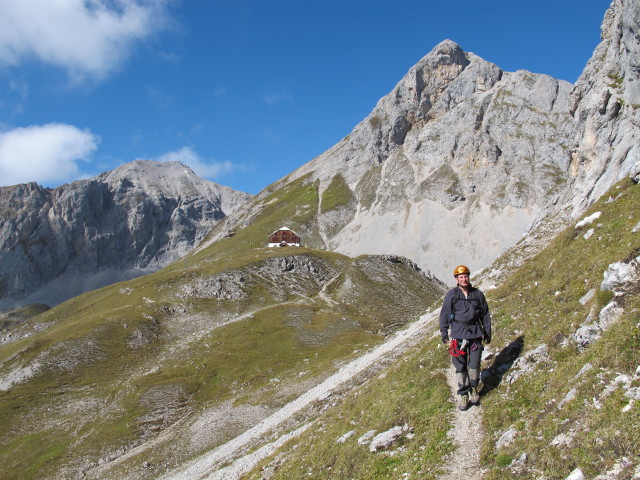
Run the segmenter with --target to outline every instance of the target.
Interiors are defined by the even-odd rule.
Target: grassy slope
[[[275,408],[290,400],[296,383],[316,382],[358,351],[381,342],[384,334],[417,316],[442,293],[405,265],[367,257],[352,259],[338,254],[308,249],[257,249],[271,232],[289,218],[294,226],[310,218],[307,211],[317,209],[317,193],[314,187],[300,182],[288,190],[276,192],[269,199],[262,216],[248,228],[157,273],[85,294],[28,320],[47,328],[34,336],[0,347],[0,380],[9,373],[33,367],[34,375],[0,394],[0,423],[4,432],[0,441],[0,478],[13,479],[74,477],[97,466],[99,459],[110,460],[156,436],[177,421],[227,401]],[[161,444],[153,451],[117,467],[110,478],[123,478],[127,474],[150,479],[200,451],[176,451],[175,445]],[[194,285],[227,275],[242,279],[243,296],[236,299],[214,298],[206,294],[194,294]],[[335,277],[326,297],[319,294],[321,285],[303,273],[273,271],[279,257],[294,255],[311,263],[327,281]],[[401,288],[404,301],[392,303],[379,291]],[[355,298],[369,298],[363,306],[339,297],[346,291]],[[154,467],[138,472],[143,461],[151,461]]]
[[[602,337],[582,353],[565,341],[585,320],[592,309],[596,313],[612,299],[611,292],[600,291],[604,273],[610,264],[636,257],[640,254],[640,237],[631,231],[640,221],[640,187],[627,180],[616,186],[584,215],[602,211],[602,216],[591,225],[578,228],[570,227],[556,238],[545,250],[508,278],[502,286],[491,293],[498,334],[496,340],[503,345],[513,341],[525,353],[542,344],[547,345],[549,360],[537,366],[534,374],[523,376],[508,386],[500,385],[488,395],[485,408],[485,423],[488,434],[483,450],[483,459],[490,472],[487,478],[564,478],[578,466],[588,478],[609,470],[615,462],[626,456],[637,464],[640,453],[635,426],[640,424],[638,404],[625,414],[621,410],[629,401],[618,386],[610,395],[604,394],[606,387],[620,374],[633,376],[640,363],[640,333],[638,327],[640,301],[637,284],[634,291],[622,299],[624,314]],[[503,432],[512,427],[518,432],[514,443],[501,449],[495,449],[495,442]],[[523,453],[529,458],[523,468],[509,468],[505,466]],[[574,437],[569,445],[548,446],[561,433]],[[597,291],[595,298],[583,306],[578,302],[591,288]],[[576,394],[574,400],[559,404],[573,388]],[[497,364],[508,366],[512,358],[505,354]],[[578,375],[585,364],[591,364],[591,371]],[[592,227],[595,233],[585,240],[585,233]],[[602,404],[600,410],[594,407],[594,398]]]
[[[276,465],[272,479],[308,478],[319,479],[397,479],[408,478],[436,479],[442,465],[442,458],[453,449],[446,435],[449,428],[449,389],[442,367],[446,361],[444,350],[438,347],[439,339],[432,339],[400,360],[378,377],[368,382],[365,386],[348,396],[346,400],[317,420],[305,434],[285,445],[275,457],[264,461],[252,472],[243,478],[254,480],[262,479],[264,467]],[[370,454],[367,445],[360,445],[357,440],[372,429],[379,433],[404,424],[412,428],[415,436],[411,439],[404,437],[395,445],[391,453]],[[349,432],[354,432],[343,444],[336,440]]]
[[[599,287],[609,264],[638,256],[640,252],[640,233],[631,233],[640,220],[640,186],[624,180],[584,215],[602,210],[602,215],[593,225],[568,229],[556,238],[545,250],[507,277],[499,288],[486,292],[494,318],[495,332],[492,348],[498,355],[485,363],[486,385],[483,391],[485,441],[482,447],[482,461],[486,479],[523,478],[564,478],[579,466],[588,478],[607,471],[624,457],[638,466],[640,455],[636,428],[640,423],[640,409],[637,403],[626,414],[621,411],[630,402],[614,379],[622,374],[633,376],[640,363],[639,286],[623,299],[624,315],[596,342],[582,352],[566,341],[585,320],[592,308],[597,312],[612,299],[610,292],[601,292]],[[330,479],[372,479],[435,478],[452,447],[446,437],[450,415],[449,391],[441,370],[448,362],[436,338],[397,362],[384,375],[357,391],[315,423],[302,438],[290,441],[280,452],[263,462],[244,478],[261,479],[268,470],[272,479],[299,478]],[[370,429],[382,431],[405,423],[415,428],[415,438],[404,439],[388,452],[372,454],[355,440]],[[550,360],[535,364],[534,374],[524,375],[509,385],[504,384],[514,360],[543,344],[547,345]],[[510,427],[518,432],[513,443],[498,449],[495,442]],[[569,445],[549,446],[562,432],[574,437]],[[592,301],[583,306],[578,301],[592,288],[598,292]],[[336,440],[351,429],[357,432],[343,444]],[[573,388],[577,397],[557,407]],[[634,467],[630,467],[618,478],[631,478]],[[513,462],[524,453],[528,456],[525,464]],[[587,363],[592,367],[586,374],[577,375]],[[592,227],[595,233],[587,240],[583,235]],[[600,410],[594,407],[594,397],[601,405]],[[607,386],[616,386],[608,395]],[[637,378],[631,386],[640,386]]]

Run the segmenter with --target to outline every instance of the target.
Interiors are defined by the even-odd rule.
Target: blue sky
[[[136,159],[179,160],[191,166],[200,176],[253,194],[317,156],[345,137],[420,59],[445,38],[510,72],[523,69],[575,82],[599,41],[600,26],[610,0],[493,0],[477,1],[339,0],[5,0],[0,3],[0,186],[34,181],[49,187],[92,176]]]

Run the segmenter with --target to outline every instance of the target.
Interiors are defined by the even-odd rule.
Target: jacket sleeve
[[[439,322],[442,341],[445,344],[449,339],[448,329],[450,321],[451,307],[451,295],[449,291],[444,298],[443,304],[441,308]]]
[[[490,343],[492,336],[491,317],[488,305],[485,297],[483,293],[482,298],[482,311],[484,312],[483,317],[481,320],[484,327],[485,335],[485,339],[486,343]]]

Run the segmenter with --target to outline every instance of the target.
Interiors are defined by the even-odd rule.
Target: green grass
[[[50,326],[41,333],[0,347],[0,375],[37,362],[42,366],[32,377],[0,393],[0,471],[2,478],[38,478],[89,464],[149,438],[142,421],[162,401],[157,392],[170,391],[180,404],[174,416],[202,411],[223,401],[276,408],[295,396],[297,382],[326,376],[359,351],[370,347],[429,307],[441,294],[404,265],[365,257],[353,259],[338,254],[306,248],[292,250],[257,248],[270,232],[286,223],[290,228],[311,229],[319,199],[317,185],[302,180],[261,200],[263,212],[245,229],[157,273],[85,294],[25,321]],[[482,401],[486,439],[482,447],[482,468],[488,470],[484,478],[564,478],[577,466],[590,478],[607,471],[620,458],[640,459],[636,428],[640,421],[638,405],[622,415],[629,401],[619,387],[603,396],[619,375],[633,376],[638,365],[640,300],[637,287],[621,300],[625,314],[595,343],[582,352],[567,341],[593,308],[596,312],[613,299],[612,293],[599,291],[605,269],[612,263],[640,255],[639,234],[631,231],[640,221],[640,186],[624,180],[585,214],[604,212],[592,225],[567,229],[522,268],[505,277],[499,288],[486,292],[494,319],[494,368],[508,364],[542,344],[547,345],[549,358],[532,373],[506,385],[505,376],[493,375]],[[443,370],[449,364],[437,338],[425,342],[321,416],[304,435],[281,450],[286,460],[272,478],[403,478],[436,478],[452,445],[447,437],[452,405]],[[265,265],[292,253],[305,258],[335,281],[325,290],[332,303],[319,296],[320,286],[293,274],[287,283],[260,273]],[[235,300],[180,295],[184,287],[231,272],[245,276],[242,298]],[[404,423],[414,428],[414,438],[404,438],[392,447],[393,453],[372,454],[356,440],[370,429],[382,431]],[[519,432],[512,444],[496,450],[495,441],[510,427]],[[570,444],[559,448],[548,446],[562,434],[574,436]],[[168,457],[166,445],[149,452],[149,459]],[[585,306],[577,301],[593,288],[599,293]],[[516,471],[509,465],[526,452],[528,461]],[[351,429],[356,433],[341,445],[336,440]],[[572,389],[577,398],[557,407]],[[246,319],[220,327],[219,324],[240,315]],[[583,236],[592,227],[595,233],[587,240]],[[150,468],[146,479],[160,473]],[[586,363],[592,369],[579,376]],[[259,469],[247,477],[260,478]]]
[[[0,331],[6,329],[10,329],[29,319],[30,319],[48,310],[49,306],[42,304],[30,304],[25,306],[0,313]]]
[[[322,192],[321,213],[347,206],[355,200],[353,193],[342,176],[340,175],[334,176],[330,185]]]
[[[355,260],[335,253],[304,248],[288,249],[247,248],[247,237],[240,232],[228,242],[236,243],[225,256],[217,245],[154,274],[100,289],[72,299],[29,320],[51,326],[31,337],[3,346],[0,350],[0,377],[17,368],[40,365],[32,376],[0,394],[0,423],[5,428],[0,444],[0,462],[5,472],[18,478],[37,478],[65,467],[85,468],[117,451],[126,450],[161,431],[182,416],[232,400],[235,404],[267,405],[275,408],[294,398],[297,382],[316,381],[336,369],[341,362],[383,340],[377,332],[400,316],[419,314],[421,305],[432,302],[439,293],[427,289],[407,270],[404,288],[414,300],[411,309],[397,302],[372,321],[367,309],[344,301],[333,291],[326,292],[335,299],[330,304],[318,295],[321,285],[302,273],[274,271],[280,257],[296,255],[300,262],[310,262],[325,282],[346,272],[357,272],[362,259]],[[243,296],[235,301],[181,293],[192,284],[230,274],[243,277]],[[361,293],[375,298],[377,290],[388,288],[396,278],[391,274],[402,267],[392,264],[386,279],[356,285]],[[175,404],[166,418],[145,419],[163,405],[163,391]],[[148,458],[171,458],[158,447]],[[247,318],[224,326],[219,324],[242,315]],[[299,187],[308,192],[309,185]],[[131,466],[125,463],[122,472]]]
[[[483,394],[482,404],[485,439],[482,449],[481,468],[486,470],[485,479],[513,479],[565,478],[576,468],[580,467],[588,479],[604,473],[624,457],[633,463],[619,478],[630,479],[640,456],[637,439],[640,411],[637,404],[627,413],[621,412],[630,402],[618,386],[608,395],[602,393],[621,375],[633,376],[638,365],[640,346],[640,290],[637,286],[623,300],[625,313],[601,338],[582,353],[567,340],[593,308],[598,311],[613,299],[613,294],[598,290],[608,264],[639,256],[640,238],[631,231],[640,221],[640,186],[624,180],[612,190],[610,203],[607,195],[583,216],[602,210],[603,215],[590,226],[567,229],[522,268],[512,272],[498,289],[486,291],[494,320],[494,339],[491,347],[498,355],[484,364],[484,368],[506,366],[507,372],[499,375],[493,370]],[[317,420],[301,438],[292,440],[242,479],[262,479],[262,469],[270,466],[275,472],[271,478],[359,479],[394,478],[436,478],[443,467],[443,456],[454,449],[446,437],[452,405],[442,370],[448,367],[446,356],[435,339],[408,354],[379,377],[352,391],[346,399]],[[370,454],[365,446],[357,445],[357,439],[370,429],[382,431],[404,422],[415,427],[416,437],[402,441],[391,448],[393,453]],[[510,385],[504,382],[511,362],[542,344],[547,344],[549,359],[538,365],[534,373],[522,376]],[[513,444],[496,449],[495,441],[510,427],[519,431]],[[599,292],[585,307],[577,301],[594,287]],[[554,439],[563,439],[562,434],[573,437],[569,445],[549,446]],[[343,444],[337,443],[337,439],[353,429],[356,433]],[[511,464],[525,452],[527,462],[516,468]],[[590,240],[582,237],[590,227],[596,230]],[[570,401],[566,395],[573,390],[576,396]],[[592,369],[580,374],[587,363]],[[631,387],[640,387],[636,378]],[[567,397],[561,409],[557,406]],[[362,305],[362,298],[353,301]],[[594,397],[600,406],[595,408]]]
[[[300,437],[292,440],[280,450],[280,454],[284,455],[284,463],[276,469],[273,480],[291,478],[337,479],[347,478],[364,479],[403,479],[406,472],[410,478],[435,479],[442,466],[443,457],[453,449],[446,434],[449,428],[449,389],[441,367],[445,362],[444,350],[436,348],[437,340],[431,340],[421,347],[392,364],[383,375],[369,381],[361,388],[348,395],[341,404],[332,409],[315,421],[309,430]],[[357,439],[372,429],[380,432],[406,424],[413,429],[413,438],[402,437],[392,448],[393,456],[386,452],[370,453],[367,445],[359,445]],[[244,480],[262,479],[261,469],[274,459],[270,458],[260,463]],[[351,431],[355,432],[343,443],[337,443],[338,438]]]
[[[321,335],[339,315],[312,310],[312,323],[304,328],[315,335],[320,341],[309,343],[301,339],[300,328],[295,328],[287,323],[287,306],[276,306],[258,311],[252,318],[213,331],[187,352],[166,360],[160,367],[159,371],[140,380],[139,384],[147,389],[151,385],[179,381],[184,382],[194,396],[193,401],[201,405],[222,401],[267,387],[272,379],[298,378],[303,369],[308,370],[308,376],[331,369],[334,359],[346,357],[361,346],[379,341],[355,326],[340,332],[334,337]],[[304,360],[311,357],[315,360],[307,369]],[[195,364],[193,358],[200,358]]]
[[[27,435],[15,441],[6,448],[0,448],[0,456],[5,457],[5,451],[19,452],[23,451],[30,452],[37,452],[37,454],[30,456],[26,456],[18,455],[18,464],[9,468],[9,464],[3,463],[0,467],[0,473],[3,479],[10,480],[37,478],[37,472],[47,469],[51,461],[56,458],[61,456],[68,445],[69,440],[51,437],[46,432],[35,434]]]
[[[550,363],[508,385],[500,384],[488,395],[485,403],[485,425],[490,433],[483,447],[483,464],[490,470],[487,479],[518,478],[564,478],[574,469],[580,467],[588,478],[604,472],[623,457],[638,458],[640,454],[633,426],[640,423],[640,415],[637,406],[625,414],[620,411],[630,400],[623,397],[620,388],[599,400],[601,408],[595,408],[593,399],[601,396],[606,386],[611,384],[616,376],[623,374],[632,376],[638,366],[640,335],[638,328],[640,301],[637,288],[624,298],[625,314],[596,342],[581,353],[568,339],[594,309],[596,313],[613,299],[613,293],[600,291],[603,274],[610,264],[637,256],[640,251],[640,238],[631,231],[639,221],[640,186],[626,180],[616,186],[585,214],[601,211],[603,215],[592,224],[580,228],[570,227],[553,240],[550,245],[488,295],[496,326],[495,343],[503,346],[520,336],[523,340],[523,354],[541,344],[548,345]],[[494,444],[500,434],[513,426],[520,432],[513,444],[496,451]],[[523,451],[528,456],[525,471],[507,468],[505,458],[518,458]],[[557,447],[548,445],[561,434],[573,435],[571,444]],[[585,307],[577,301],[593,288],[598,294]],[[558,405],[573,388],[577,397],[558,409]],[[591,365],[590,372],[577,376],[586,363]],[[583,237],[591,227],[595,232],[589,239]]]
[[[310,183],[307,175],[290,183],[263,198],[248,200],[259,205],[259,209],[251,209],[256,212],[254,218],[246,219],[247,226],[236,230],[234,236],[217,241],[208,248],[194,255],[190,255],[185,258],[184,263],[198,264],[203,261],[209,262],[231,256],[243,255],[255,248],[266,245],[270,234],[281,227],[286,226],[301,235],[303,244],[315,248],[323,247],[322,243],[314,228],[319,200],[318,187],[317,182]],[[214,232],[221,228],[225,228],[224,221],[214,228]],[[176,262],[174,268],[181,268],[180,262]]]

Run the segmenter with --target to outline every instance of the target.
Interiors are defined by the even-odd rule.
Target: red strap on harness
[[[460,349],[459,350],[458,342],[456,339],[452,339],[450,343],[449,352],[452,356],[457,357],[462,356],[460,355],[465,355],[465,351]]]

